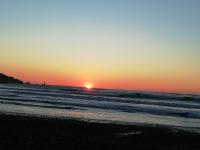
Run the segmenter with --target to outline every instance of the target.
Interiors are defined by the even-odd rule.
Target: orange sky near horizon
[[[41,84],[45,82],[50,85],[59,85],[72,86],[83,87],[86,83],[90,83],[92,84],[94,88],[99,88],[118,89],[146,91],[168,92],[186,93],[199,94],[200,92],[200,83],[197,83],[195,79],[192,83],[191,80],[190,80],[178,78],[174,79],[166,78],[155,79],[157,78],[151,79],[142,79],[135,78],[137,79],[131,78],[125,78],[123,79],[121,78],[96,80],[95,79],[91,80],[84,78],[74,78],[73,76],[69,76],[65,74],[64,75],[56,73],[57,72],[47,72],[39,70],[32,70],[27,68],[23,68],[15,65],[11,66],[6,66],[0,65],[1,69],[1,71],[7,75],[9,75],[17,78],[24,81],[25,82],[30,82],[34,84]]]

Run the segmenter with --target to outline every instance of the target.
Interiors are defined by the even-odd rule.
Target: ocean
[[[75,87],[53,86],[31,85],[0,84],[0,113],[23,115],[33,115],[46,117],[67,118],[73,118],[91,121],[108,122],[115,122],[131,124],[146,124],[161,125],[192,128],[200,128],[200,95],[166,93],[146,92],[134,91],[118,90],[96,89],[88,89]]]

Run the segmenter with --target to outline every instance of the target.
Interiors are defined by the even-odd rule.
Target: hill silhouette
[[[0,73],[0,83],[12,83],[23,84],[23,81],[21,81],[12,77],[8,76],[4,74]]]

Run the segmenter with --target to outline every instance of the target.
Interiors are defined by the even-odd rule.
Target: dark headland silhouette
[[[12,77],[6,75],[2,73],[0,73],[0,83],[12,83],[23,84],[23,81],[22,81],[18,79],[16,79]]]
[[[16,84],[26,84],[30,85],[33,83],[28,82],[24,82],[20,80],[10,76],[6,75],[2,73],[0,73],[0,84],[7,84],[11,83]],[[46,86],[46,82],[45,82],[40,85]]]

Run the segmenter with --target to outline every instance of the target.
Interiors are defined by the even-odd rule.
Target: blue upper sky
[[[79,23],[87,25],[93,25],[97,24],[102,25],[106,25],[121,26],[125,28],[133,28],[133,26],[144,26],[142,27],[157,29],[174,32],[192,32],[196,30],[197,33],[199,24],[200,26],[200,21],[199,17],[200,11],[199,7],[200,5],[200,1],[198,0],[132,0],[55,0],[16,0],[0,0],[0,10],[1,24],[5,24],[10,22],[19,25],[23,24],[30,23],[34,26],[34,24],[43,24],[55,23],[59,24],[62,23],[66,25],[68,24],[73,26],[74,24]]]

